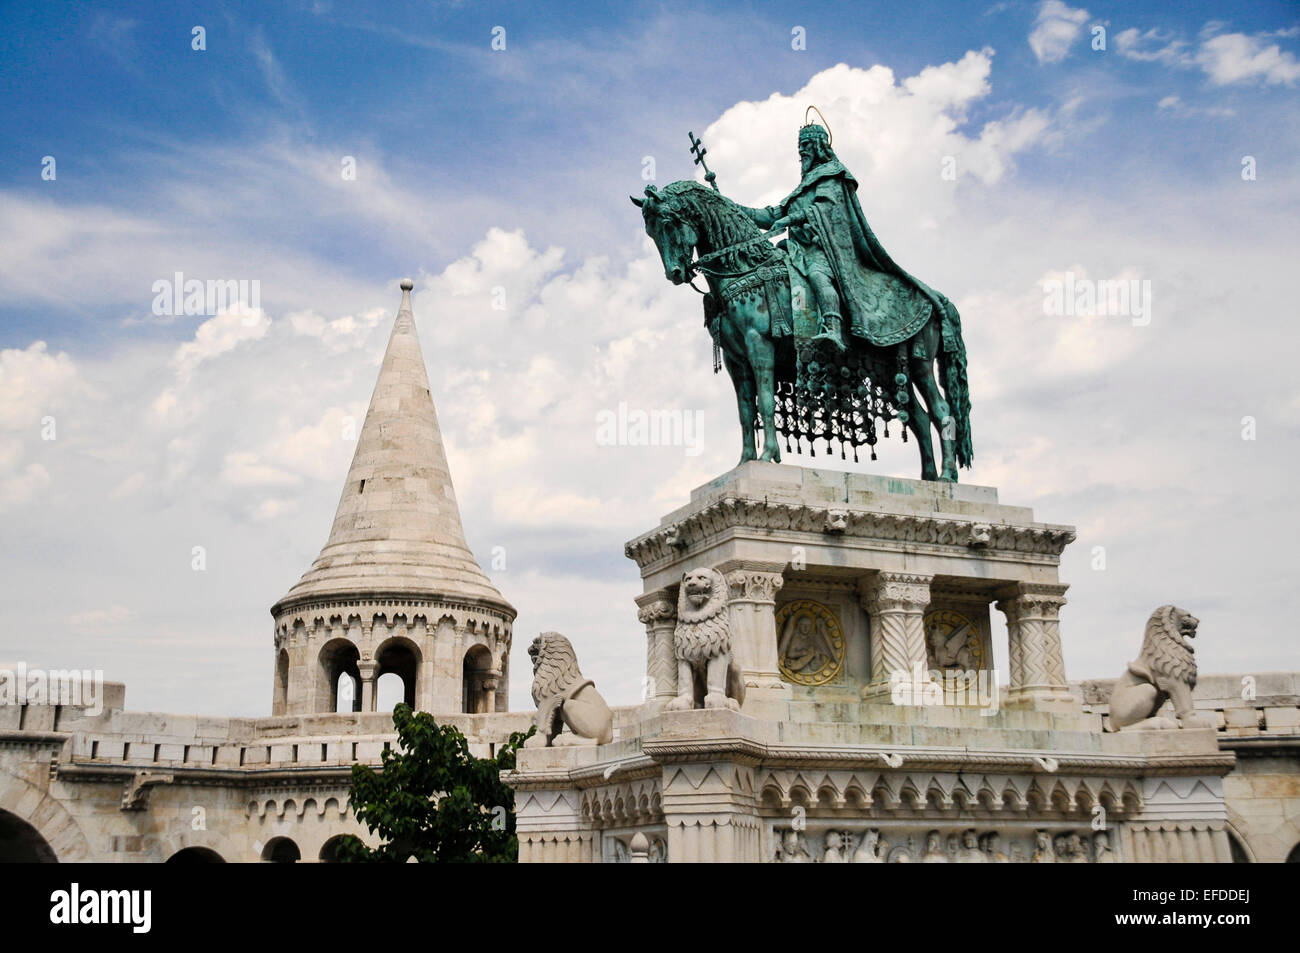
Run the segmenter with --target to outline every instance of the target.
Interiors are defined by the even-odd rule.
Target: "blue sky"
[[[750,204],[775,200],[795,183],[794,137],[807,100],[825,109],[876,232],[895,258],[961,306],[976,378],[976,481],[1082,532],[1062,571],[1074,587],[1064,629],[1072,677],[1113,675],[1155,604],[1182,599],[1206,621],[1206,670],[1295,667],[1294,649],[1266,621],[1295,606],[1293,548],[1274,538],[1297,456],[1296,313],[1286,276],[1295,261],[1300,17],[1289,3],[1071,5],[1049,3],[586,5],[530,4],[6,4],[0,12],[0,404],[0,516],[8,525],[0,569],[16,585],[1,596],[0,660],[96,665],[128,683],[133,706],[258,714],[269,704],[270,605],[299,576],[324,540],[351,449],[326,433],[364,408],[403,274],[417,278],[416,311],[469,535],[483,562],[494,544],[513,554],[497,583],[521,610],[515,672],[534,630],[566,631],[617,702],[636,698],[641,634],[630,606],[638,581],[621,545],[734,460],[730,385],[709,373],[693,294],[666,285],[625,195],[640,192],[647,155],[661,184],[693,174],[685,131],[703,133],[723,191]],[[1066,270],[1151,280],[1157,316],[1149,328],[1045,321],[1041,282]],[[709,451],[699,457],[591,447],[594,414],[619,402],[699,409],[709,422]],[[180,270],[189,277],[259,279],[263,321],[252,327],[151,314],[152,284]],[[223,556],[203,577],[188,571],[188,552],[200,539]],[[882,453],[879,471],[915,476],[910,446]],[[199,689],[179,674],[225,665],[223,682]],[[1106,545],[1112,569],[1090,570],[1092,546]],[[510,303],[501,321],[485,304],[500,287]],[[39,420],[57,417],[60,439],[41,441]],[[936,173],[945,155],[958,157],[956,183]],[[1259,420],[1259,440],[1240,440],[1242,417]],[[597,605],[574,608],[573,590],[590,590]],[[191,50],[193,26],[206,28],[206,51]],[[43,156],[56,158],[57,179],[41,179]],[[356,181],[340,177],[345,155],[356,159]],[[806,50],[791,49],[793,28],[806,30]],[[1105,28],[1106,50],[1091,49],[1094,27]],[[505,50],[491,49],[495,26],[505,27]]]

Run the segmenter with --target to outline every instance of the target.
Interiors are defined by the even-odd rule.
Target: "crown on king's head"
[[[817,140],[824,141],[828,140],[828,134],[826,128],[820,124],[810,123],[800,127],[799,138],[800,143]]]

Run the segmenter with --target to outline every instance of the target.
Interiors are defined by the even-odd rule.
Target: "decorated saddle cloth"
[[[888,347],[907,340],[917,333],[932,314],[931,300],[911,283],[891,274],[861,268],[854,284],[857,293],[851,307],[846,303],[842,309],[851,317],[847,324],[853,335],[877,346]],[[797,263],[798,256],[783,255],[790,290],[788,297],[778,293],[770,279],[764,282],[772,323],[772,336],[777,339],[793,335],[799,340],[816,336],[822,328],[813,289]]]
[[[866,338],[871,344],[882,347],[894,345],[906,340],[916,334],[929,318],[932,312],[931,302],[920,290],[902,279],[893,275],[864,269],[857,285],[861,296],[857,303],[851,328],[854,335]]]
[[[887,347],[905,341],[915,335],[931,316],[932,306],[930,299],[914,285],[896,275],[860,268],[855,276],[853,301],[841,301],[842,316],[853,336],[867,340],[872,346]],[[787,261],[791,292],[791,314],[793,329],[797,337],[812,337],[820,332],[820,322],[815,295],[810,284],[797,264],[795,256],[788,256]],[[776,336],[775,321],[772,333]]]

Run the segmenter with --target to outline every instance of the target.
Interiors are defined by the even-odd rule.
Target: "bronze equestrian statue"
[[[779,434],[814,453],[816,439],[854,449],[865,444],[874,449],[878,420],[887,436],[891,419],[911,429],[920,448],[922,479],[957,482],[958,466],[970,467],[973,456],[966,360],[959,314],[950,301],[894,264],[871,230],[856,196],[857,182],[835,155],[827,127],[809,122],[799,132],[801,183],[781,204],[761,209],[743,207],[722,195],[703,160],[707,149],[691,134],[692,149],[712,188],[686,179],[631,199],[643,212],[646,231],[657,245],[668,280],[681,285],[703,275],[705,322],[715,344],[715,371],[724,364],[736,390],[743,440],[741,460],[780,461]],[[939,433],[942,464],[937,470],[930,427]],[[768,238],[788,229],[788,237],[774,246]],[[756,452],[756,426],[763,430],[762,453]]]

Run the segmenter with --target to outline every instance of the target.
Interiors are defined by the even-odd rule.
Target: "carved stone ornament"
[[[606,744],[613,740],[613,713],[590,679],[584,679],[579,669],[572,645],[566,637],[555,631],[539,634],[528,650],[533,666],[532,698],[538,707],[536,718],[538,733],[548,748],[566,724],[576,737],[594,740],[596,744]]]
[[[664,707],[670,711],[697,708],[723,708],[738,709],[744,698],[744,683],[739,666],[733,656],[728,606],[728,582],[717,570],[705,568],[684,573],[680,588],[676,627],[674,631],[674,653],[678,666],[678,695]]]
[[[927,654],[931,667],[940,670],[958,669],[964,671],[981,671],[987,669],[984,640],[979,625],[960,611],[949,609],[933,609],[924,616]]]
[[[1191,695],[1198,675],[1191,639],[1195,638],[1199,620],[1186,611],[1171,605],[1157,608],[1148,620],[1141,653],[1115,682],[1110,699],[1109,730],[1207,727],[1210,723],[1195,712]],[[1173,702],[1176,722],[1156,715],[1167,699]]]
[[[831,510],[837,511],[832,521],[838,524],[843,513],[843,536],[892,543],[919,545],[941,551],[955,549],[968,552],[976,520],[926,514],[883,513],[873,510],[728,496],[687,515],[670,527],[660,527],[626,543],[624,553],[642,568],[679,558],[681,547],[703,543],[732,528],[802,532],[825,534]],[[989,552],[1004,552],[1054,563],[1076,536],[1073,527],[1038,523],[1020,524],[988,524],[988,541],[983,545]]]
[[[823,685],[835,680],[842,671],[845,655],[845,640],[839,621],[829,608],[814,600],[801,600],[785,604],[777,611],[775,620],[778,634],[778,661],[782,678],[791,683],[808,686]]]

